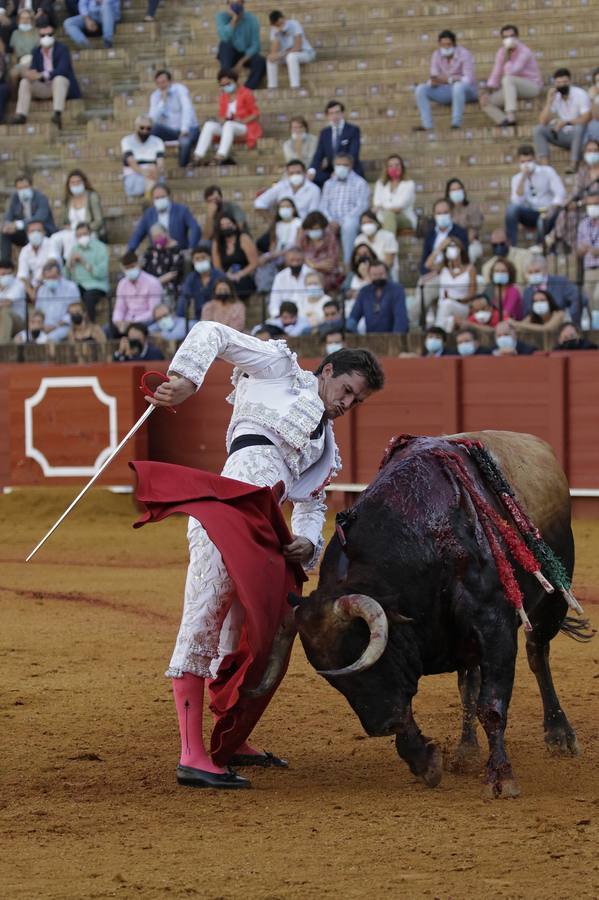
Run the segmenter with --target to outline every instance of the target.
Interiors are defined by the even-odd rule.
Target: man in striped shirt
[[[366,180],[353,171],[353,157],[345,153],[336,153],[334,160],[334,174],[324,183],[319,209],[340,233],[345,264],[350,264],[355,239],[359,231],[361,214],[368,208],[369,203],[370,189]]]

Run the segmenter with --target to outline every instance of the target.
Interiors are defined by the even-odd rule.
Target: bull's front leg
[[[435,787],[440,783],[442,775],[442,755],[438,746],[431,739],[424,737],[414,719],[410,701],[407,705],[400,719],[395,741],[398,754],[408,765],[412,773],[420,778],[430,787]]]

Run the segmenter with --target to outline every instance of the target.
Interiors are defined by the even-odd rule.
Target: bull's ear
[[[402,614],[396,609],[397,601],[397,595],[390,594],[377,598],[385,610],[390,623],[397,624],[412,624],[415,620]]]
[[[289,592],[287,596],[287,600],[290,606],[294,608],[300,605],[302,598],[299,596],[291,592]]]

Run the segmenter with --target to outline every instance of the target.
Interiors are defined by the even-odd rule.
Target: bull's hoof
[[[545,732],[545,743],[550,754],[556,756],[579,756],[580,750],[575,732],[571,729],[565,729],[555,728]]]
[[[439,785],[442,778],[443,770],[442,750],[435,744],[431,742],[426,746],[427,766],[420,776],[427,786],[433,788]]]
[[[494,781],[486,783],[483,789],[482,796],[484,800],[505,799],[517,798],[520,794],[520,790],[515,779],[512,777],[510,778],[498,778]]]
[[[480,771],[481,766],[480,749],[477,742],[471,743],[461,742],[456,748],[454,752],[450,758],[448,766],[449,770],[456,774],[474,774]]]

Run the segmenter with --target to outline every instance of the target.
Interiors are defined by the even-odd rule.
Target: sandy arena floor
[[[595,898],[599,896],[599,639],[581,646],[561,636],[553,643],[553,668],[561,698],[584,748],[580,758],[551,758],[544,749],[539,699],[533,677],[520,659],[507,741],[523,795],[515,801],[482,802],[479,777],[448,774],[434,791],[417,782],[395,753],[392,739],[367,740],[346,702],[310,669],[298,644],[287,678],[257,731],[257,743],[291,759],[290,770],[255,772],[253,791],[220,793],[177,788],[174,777],[179,743],[169,684],[163,675],[177,627],[185,570],[185,525],[181,518],[133,532],[132,498],[98,492],[89,499],[27,567],[21,561],[74,495],[70,490],[37,491],[0,496],[0,572],[2,691],[0,695],[1,821],[0,891],[7,900],[119,898],[231,900],[418,898],[465,900],[472,898]],[[425,679],[415,705],[420,726],[449,750],[458,736],[460,710],[454,675]],[[576,528],[579,561],[575,585],[582,600],[599,599],[599,523],[580,522]],[[599,628],[599,607],[587,604],[587,613]]]

